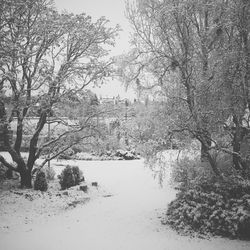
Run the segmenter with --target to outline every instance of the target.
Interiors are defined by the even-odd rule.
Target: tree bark
[[[236,130],[233,137],[233,143],[232,141],[233,147],[233,152],[240,153],[240,149],[241,139],[239,133],[240,133],[239,129],[236,129]],[[235,154],[233,154],[233,164],[235,169],[237,170],[241,170],[242,166],[241,168],[241,160],[239,156]]]
[[[221,174],[219,170],[215,160],[212,156],[210,150],[211,144],[211,137],[210,133],[206,131],[205,134],[206,135],[201,137],[203,138],[197,139],[200,141],[201,145],[201,162],[208,162],[210,165],[213,171],[216,176],[221,177]]]
[[[207,152],[207,158],[213,171],[217,177],[222,178],[222,176],[219,170],[216,162],[212,156],[210,152]]]
[[[235,169],[237,170],[241,170],[244,168],[244,164],[241,157],[240,158],[241,148],[241,144],[244,138],[244,137],[247,133],[248,132],[243,130],[245,129],[243,128],[241,123],[236,115],[233,116],[233,121],[235,125],[235,127],[233,131],[233,139],[232,144],[233,148],[233,152],[237,153],[238,154],[233,154],[233,164]]]
[[[20,172],[21,180],[21,188],[32,188],[32,178],[31,171],[27,170],[23,170]]]
[[[12,179],[13,177],[13,171],[11,169],[7,169],[6,173],[5,174],[7,178],[8,179]]]
[[[207,145],[203,143],[201,143],[201,158],[200,156],[201,162],[205,162],[208,161],[208,153],[209,149]]]

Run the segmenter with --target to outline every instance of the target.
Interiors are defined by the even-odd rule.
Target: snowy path
[[[161,189],[149,170],[144,168],[142,161],[123,161],[121,162],[84,162],[78,163],[89,181],[97,181],[106,191],[112,197],[100,197],[93,200],[84,206],[80,206],[70,211],[52,218],[48,221],[40,225],[33,225],[30,231],[22,232],[18,231],[6,234],[0,234],[0,249],[3,250],[37,250],[41,249],[46,250],[71,250],[85,249],[90,250],[174,250],[180,249],[185,250],[211,249],[221,250],[225,249],[230,250],[250,250],[250,243],[241,241],[233,241],[225,239],[215,239],[209,240],[191,239],[187,237],[180,236],[165,226],[161,225],[159,217],[162,215],[167,204],[175,196],[174,192],[167,184]]]

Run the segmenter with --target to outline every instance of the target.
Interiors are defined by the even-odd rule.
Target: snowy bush
[[[78,160],[115,160],[133,160],[138,159],[140,158],[135,151],[126,151],[120,149],[113,153],[112,151],[106,151],[104,154],[103,152],[99,155],[98,156],[88,153],[84,152],[75,154],[73,157],[73,159]]]
[[[173,184],[174,182],[181,189],[191,188],[197,185],[207,182],[211,184],[218,181],[218,177],[214,173],[208,162],[201,162],[200,156],[196,156],[188,157],[187,156],[181,159],[173,166],[173,170],[171,176]],[[237,172],[233,166],[232,161],[232,156],[225,154],[212,155],[215,159],[217,167],[223,178],[237,183],[240,180],[244,179],[248,179],[246,175],[241,173]]]
[[[70,160],[75,153],[73,149],[69,148],[69,149],[65,151],[61,154],[58,156],[58,159],[66,160]]]
[[[150,139],[146,142],[142,143],[137,146],[137,149],[140,153],[145,159],[146,160],[148,160],[156,156],[159,151],[159,144],[155,141]]]
[[[79,184],[82,178],[82,172],[77,166],[73,166],[67,165],[63,170],[60,176],[60,183],[62,190],[66,189]]]
[[[36,177],[34,183],[34,189],[37,190],[43,191],[47,191],[48,187],[48,183],[47,182],[45,173],[42,171],[38,171],[36,175]]]
[[[166,223],[170,225],[179,232],[184,232],[188,233],[193,232],[197,232],[201,234],[207,234],[216,235],[234,238],[250,239],[250,185],[245,187],[237,185],[224,187],[220,184],[216,185],[211,185],[207,184],[202,188],[198,188],[180,192],[176,200],[170,203],[167,212],[167,216]]]
[[[44,173],[45,171],[46,179],[49,180],[54,180],[55,178],[56,173],[54,169],[52,169],[54,168],[50,166],[50,167],[47,166],[43,168]]]
[[[3,164],[0,163],[0,181],[5,179],[6,177],[6,169],[3,165]]]
[[[79,185],[81,181],[83,174],[81,170],[80,170],[78,166],[72,166],[72,172],[74,176],[75,180],[75,185]]]
[[[137,154],[134,150],[128,151],[123,150],[119,149],[118,149],[115,154],[115,156],[125,160],[132,160],[139,159],[139,156]]]
[[[216,235],[233,238],[250,239],[250,183],[236,172],[233,169],[230,165],[230,161],[225,160],[229,158],[223,156],[218,161],[218,166],[223,178],[216,177],[212,171],[207,166],[203,166],[199,159],[192,160],[185,158],[178,163],[173,170],[172,178],[174,182],[178,184],[179,192],[176,199],[169,204],[166,219],[166,223],[178,231],[184,233],[190,233],[195,232],[202,234]]]
[[[79,152],[81,153],[76,153],[73,157],[74,160],[93,160],[97,159],[97,157],[90,154],[91,153],[83,152]]]
[[[84,148],[83,146],[77,144],[77,145],[72,146],[72,148],[70,148],[74,151],[74,155],[75,154],[83,152]]]

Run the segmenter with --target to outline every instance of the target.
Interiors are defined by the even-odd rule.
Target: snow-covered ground
[[[21,225],[16,225],[16,229],[7,233],[0,232],[0,249],[3,250],[37,250],[41,249],[45,250],[68,250],[72,249],[77,250],[119,250],[175,250],[179,249],[184,250],[212,249],[221,250],[250,250],[250,242],[231,240],[218,238],[207,240],[186,237],[178,235],[168,227],[161,224],[161,219],[168,204],[175,196],[175,192],[166,182],[162,188],[158,184],[157,179],[154,179],[151,171],[143,166],[143,161],[138,160],[136,161],[112,161],[94,162],[88,161],[70,162],[70,164],[77,165],[82,169],[88,182],[97,181],[101,188],[105,190],[106,197],[100,196],[83,205],[79,206],[72,210],[67,211],[51,218],[38,225],[34,223],[29,225],[30,229],[24,231]],[[61,172],[62,166],[58,166],[58,162],[54,161],[53,165],[57,164],[56,169],[57,173]],[[13,214],[13,220],[15,220],[15,214]]]

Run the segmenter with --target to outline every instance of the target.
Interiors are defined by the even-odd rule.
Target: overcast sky
[[[119,24],[123,30],[117,40],[116,45],[114,49],[112,49],[112,55],[118,55],[123,53],[129,50],[129,34],[130,30],[129,23],[125,16],[125,0],[54,0],[56,6],[59,11],[66,10],[69,12],[78,13],[85,13],[96,19],[104,15],[114,25]],[[124,88],[116,79],[105,86],[98,88],[93,89],[99,96],[102,95],[103,97],[108,96],[117,96],[118,94],[123,97],[133,99],[135,96],[132,90],[128,90],[125,94]]]

